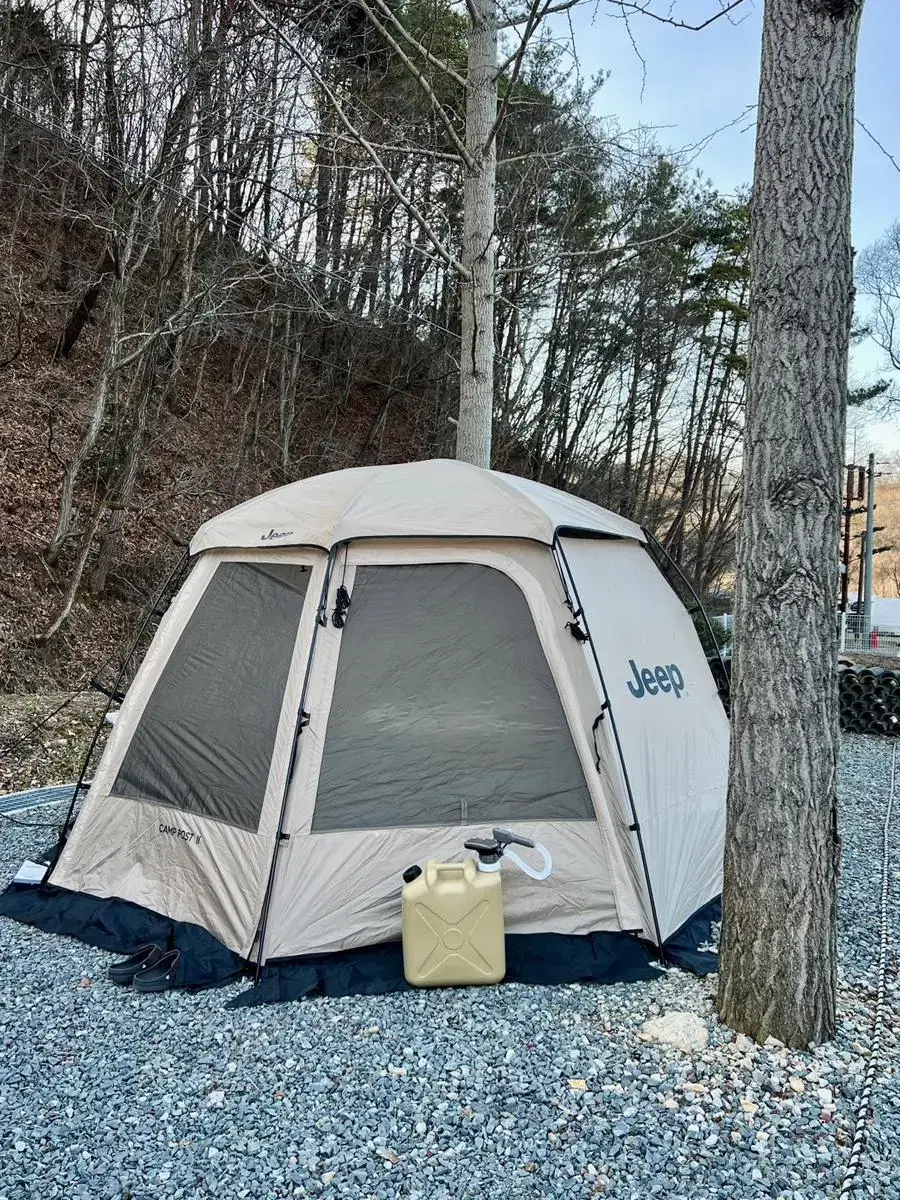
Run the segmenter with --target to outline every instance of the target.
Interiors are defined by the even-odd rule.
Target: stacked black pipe
[[[900,735],[900,671],[874,667],[858,667],[842,666],[839,670],[840,725],[849,732],[883,735]]]

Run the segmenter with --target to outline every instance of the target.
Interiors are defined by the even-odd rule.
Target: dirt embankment
[[[0,793],[8,793],[46,785],[70,782],[77,779],[94,731],[106,705],[106,698],[95,692],[79,694],[56,715],[49,715],[69,698],[65,693],[0,696]],[[98,755],[105,741],[109,726],[105,725],[98,744]]]

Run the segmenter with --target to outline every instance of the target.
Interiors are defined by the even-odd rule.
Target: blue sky
[[[636,15],[628,23],[646,67],[646,78],[624,22],[611,15],[612,6],[601,0],[595,7],[585,3],[571,13],[578,58],[585,75],[608,70],[611,76],[598,97],[598,111],[616,116],[623,126],[656,126],[659,143],[676,149],[702,142],[714,131],[730,124],[757,100],[763,0],[746,0],[734,13],[699,32],[682,30]],[[900,109],[900,0],[866,0],[858,59],[857,116],[900,163],[900,127],[895,118]],[[900,173],[858,126],[856,136],[853,218],[854,246],[859,250],[880,236],[893,221],[900,219]],[[728,193],[751,181],[754,145],[753,113],[730,128],[721,129],[696,156],[695,166],[721,190]],[[900,450],[900,419],[882,423],[870,422],[866,433],[873,449]],[[717,0],[668,0],[678,17],[690,22],[705,19],[717,5]],[[858,377],[877,372],[881,358],[873,347],[855,354],[854,368]],[[655,11],[667,11],[667,0],[659,0]]]

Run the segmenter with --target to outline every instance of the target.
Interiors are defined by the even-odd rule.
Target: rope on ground
[[[890,938],[890,831],[894,798],[897,757],[897,746],[895,742],[893,749],[890,788],[883,831],[882,882],[881,895],[880,940],[877,970],[877,990],[872,1029],[871,1046],[860,1099],[849,1161],[839,1194],[841,1198],[849,1196],[853,1189],[868,1138],[867,1126],[871,1108],[870,1099],[876,1073],[881,1056],[881,1044],[884,1032],[885,999],[887,968]]]

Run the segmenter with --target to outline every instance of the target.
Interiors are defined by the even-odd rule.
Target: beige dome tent
[[[251,964],[277,964],[391,944],[399,937],[401,872],[417,861],[460,858],[465,839],[507,825],[549,847],[555,868],[544,883],[513,871],[504,877],[508,934],[617,937],[663,944],[721,892],[728,735],[726,714],[692,620],[649,552],[641,528],[599,507],[542,485],[451,460],[338,471],[281,487],[207,522],[192,539],[193,570],[166,613],[120,711],[80,815],[41,893],[55,918],[40,918],[38,895],[4,897],[4,912],[125,951],[152,932],[136,914],[167,923],[168,940],[187,948],[180,982],[208,981],[209,969],[191,966],[189,931]]]

